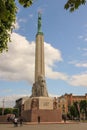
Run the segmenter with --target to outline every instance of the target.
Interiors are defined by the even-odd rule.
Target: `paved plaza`
[[[16,127],[15,128],[13,124],[0,124],[0,130],[87,130],[87,123],[76,123],[72,124],[30,124]]]

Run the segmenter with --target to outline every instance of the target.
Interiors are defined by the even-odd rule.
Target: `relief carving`
[[[38,107],[38,99],[32,99],[31,106],[32,109],[37,109]]]

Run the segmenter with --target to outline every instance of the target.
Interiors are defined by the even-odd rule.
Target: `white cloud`
[[[76,67],[81,67],[86,68],[87,66],[87,62],[86,61],[82,62],[74,61],[70,61],[69,64],[72,64]]]
[[[82,39],[83,39],[83,36],[81,35],[77,38]]]
[[[53,71],[53,69],[51,67],[47,66],[46,67],[46,74],[48,78],[53,79],[57,79],[66,80],[67,82],[68,76],[66,74],[59,72]]]
[[[84,36],[80,36],[77,38],[84,40],[86,43],[87,39],[87,35],[82,35]]]
[[[68,83],[73,86],[82,86],[87,87],[87,74],[84,73],[84,74],[73,75],[69,80]]]
[[[16,21],[14,25],[16,31],[17,30],[20,28],[18,21]]]
[[[78,86],[79,88],[79,86],[83,87],[87,87],[87,73],[85,70],[85,72],[77,74],[70,76],[68,76],[67,84],[68,83],[70,85],[74,86]],[[76,68],[77,67],[87,68],[87,62],[86,61],[82,62],[74,61],[70,61],[69,64],[73,64]]]
[[[74,66],[79,67],[87,67],[87,63],[76,63],[76,65]]]
[[[86,57],[87,55],[87,53],[84,53],[82,56]]]
[[[86,51],[87,51],[87,48],[84,48],[81,50]]]
[[[14,26],[15,30],[19,30],[20,28],[19,22],[20,23],[21,22],[22,23],[26,23],[28,21],[25,19],[18,19],[17,17],[16,21],[13,26]]]
[[[26,23],[28,21],[25,19],[18,19],[18,22]]]
[[[34,42],[30,43],[26,40],[26,38],[15,33],[13,33],[12,36],[12,43],[10,43],[8,44],[9,48],[9,51],[6,53],[2,53],[1,57],[0,55],[0,59],[2,62],[0,64],[0,79],[9,80],[29,80],[29,82],[33,81],[33,75],[34,69],[33,71],[34,65],[34,46],[35,46]]]
[[[0,67],[0,78],[1,80],[5,80],[18,81],[23,80],[27,81],[32,84],[34,81],[34,74],[35,56],[35,43],[34,41],[30,42],[23,36],[20,35],[16,33],[13,33],[11,37],[13,42],[8,44],[9,49],[8,52],[5,52],[0,55],[0,62],[1,60]],[[72,75],[70,78],[67,74],[61,73],[63,72],[54,71],[56,65],[56,61],[57,62],[63,61],[61,54],[61,51],[51,46],[51,44],[45,42],[44,46],[45,48],[45,67],[46,77],[52,79],[58,79],[66,81],[69,84],[75,86],[87,86],[87,74],[83,73],[85,74]],[[68,63],[73,64],[78,67],[87,67],[87,63],[86,62],[82,63],[80,62],[78,63],[77,61],[73,61]],[[10,89],[9,91],[11,91]]]
[[[85,37],[84,40],[85,41],[87,42],[87,37]]]
[[[25,37],[20,35],[16,33],[13,33],[11,37],[13,42],[8,44],[9,48],[8,52],[5,52],[0,55],[0,61],[3,61],[0,64],[0,79],[7,80],[13,80],[13,81],[17,80],[17,81],[22,80],[26,80],[30,83],[33,83],[34,77],[34,72],[35,50],[35,43],[33,42],[30,43]],[[50,44],[46,43],[45,42],[45,47],[46,63],[46,73],[48,78],[59,79],[65,80],[68,77],[64,74],[59,72],[53,71],[53,67],[55,66],[55,62],[58,61],[62,61],[61,52],[58,50],[52,47]]]
[[[69,61],[68,64],[74,64],[74,66],[77,62],[77,60],[71,60],[73,61]]]
[[[45,43],[44,45],[45,49],[45,53],[46,57],[45,55],[45,61],[47,66],[54,66],[54,63],[57,61],[62,61],[61,53],[60,50],[53,48],[49,43]],[[49,55],[48,53],[49,51]]]
[[[0,89],[1,94],[2,93],[6,93],[11,92],[14,90],[10,89]]]
[[[87,41],[87,34],[86,34],[82,36],[79,36],[79,39],[83,39],[86,43]]]
[[[33,18],[33,14],[29,14],[29,17],[32,18]]]

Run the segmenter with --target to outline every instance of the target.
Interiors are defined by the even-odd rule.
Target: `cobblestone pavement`
[[[71,124],[65,123],[67,124],[30,124],[16,127],[15,128],[13,124],[0,124],[0,130],[87,130],[87,123],[77,123]]]

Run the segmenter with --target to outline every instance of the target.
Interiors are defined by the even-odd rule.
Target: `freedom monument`
[[[42,31],[42,21],[41,14],[39,11],[38,16],[38,28],[36,36],[35,54],[35,80],[32,87],[32,93],[30,97],[24,102],[24,106],[23,110],[21,114],[25,119],[26,121],[35,122],[60,122],[62,119],[61,115],[61,111],[58,106],[58,102],[56,98],[50,97],[49,97],[46,84],[45,74],[45,70],[44,55],[44,35]]]

